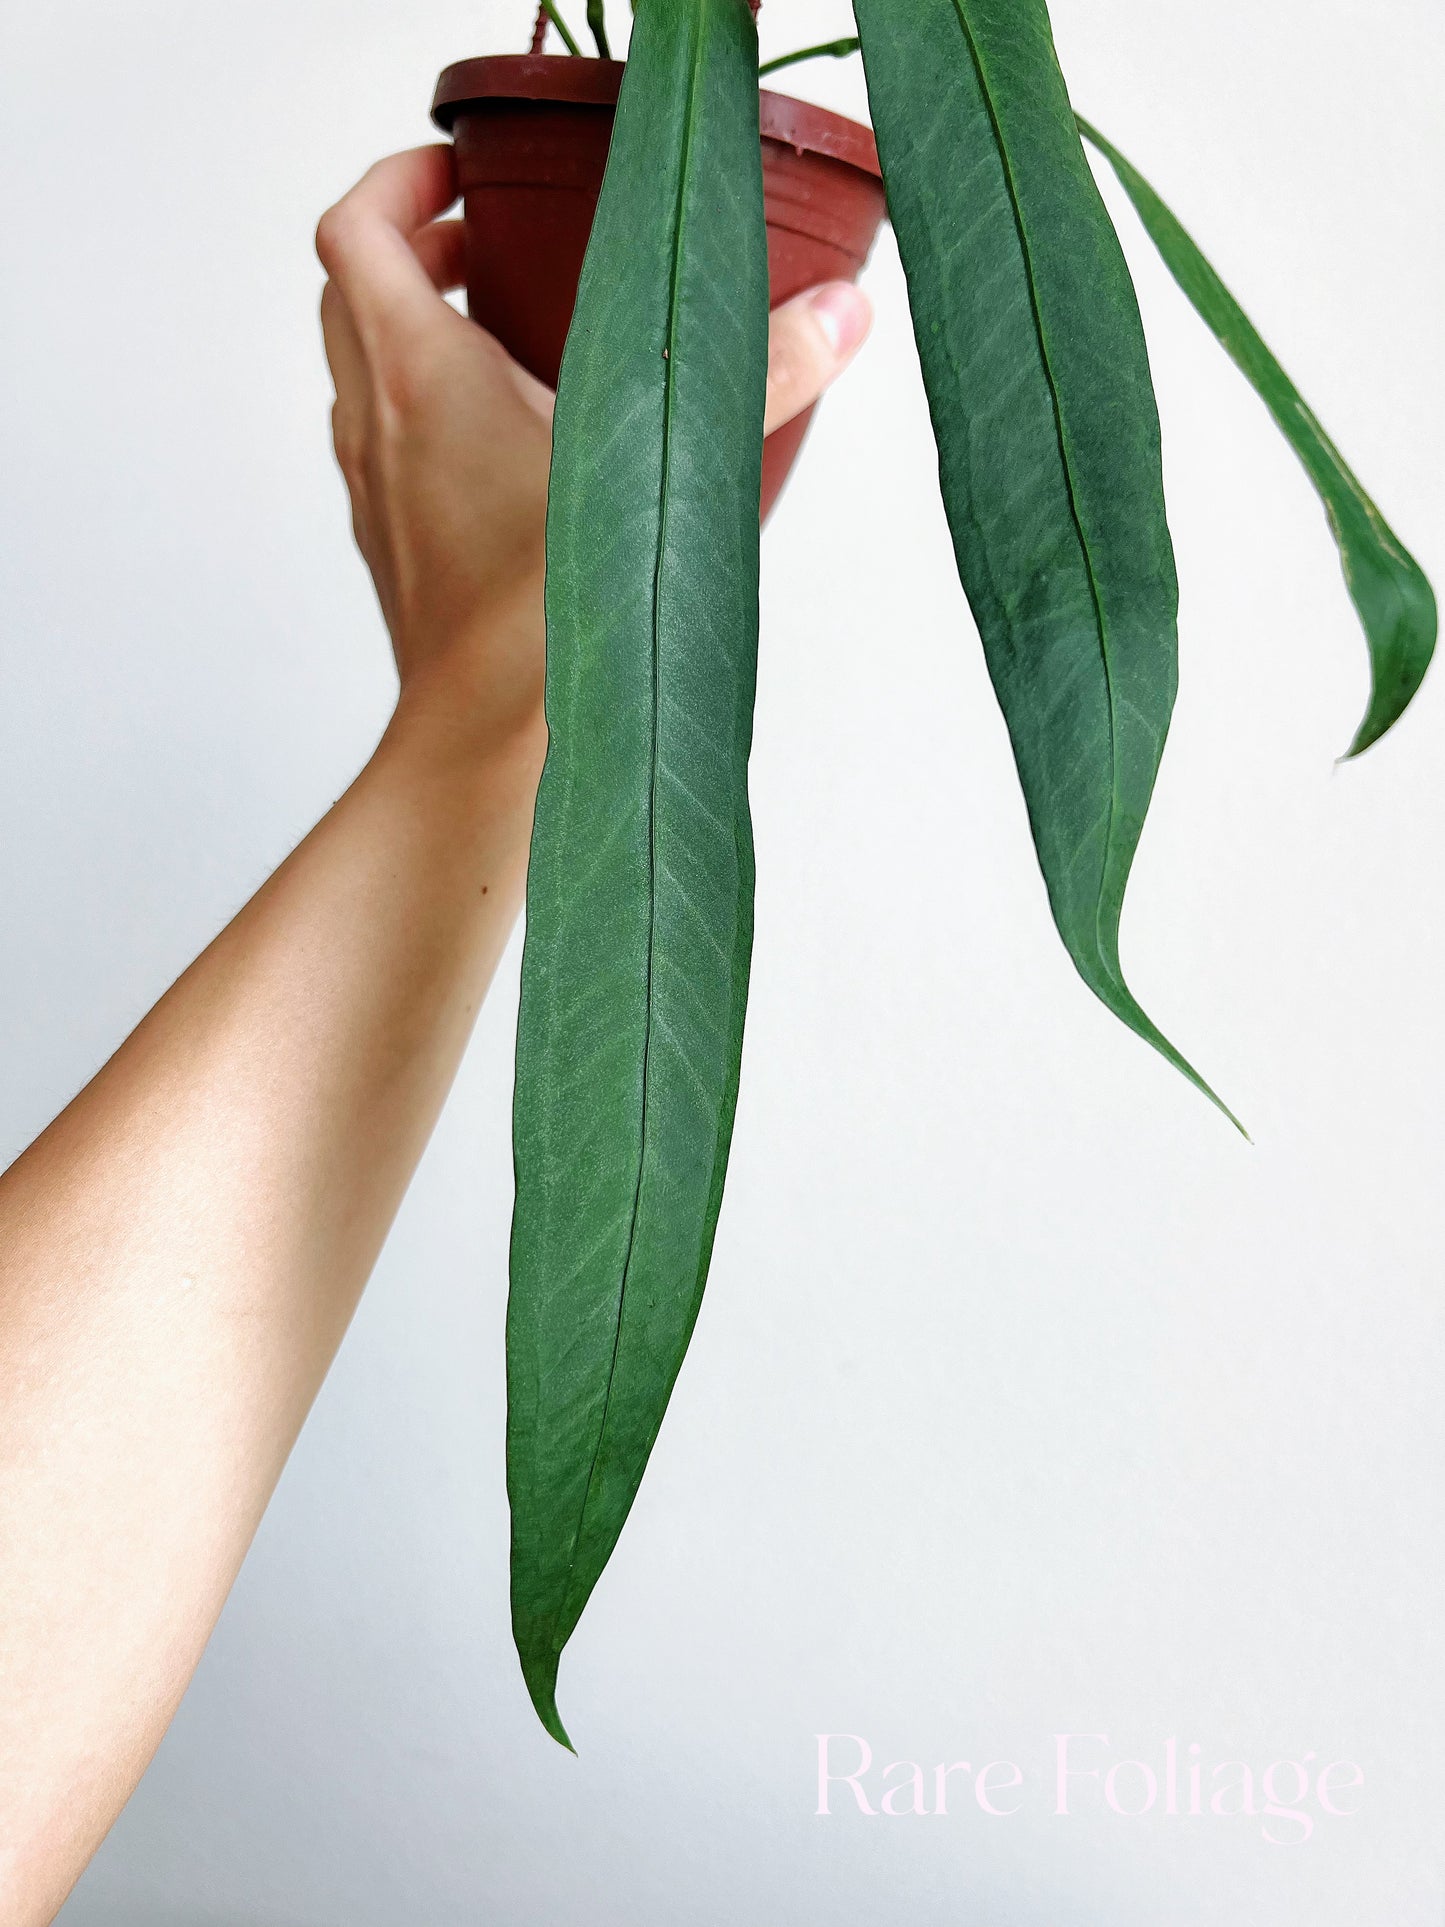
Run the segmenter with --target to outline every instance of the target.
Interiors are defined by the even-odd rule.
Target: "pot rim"
[[[456,118],[469,108],[493,100],[516,99],[615,107],[625,63],[588,57],[519,54],[475,57],[449,65],[440,76],[431,110],[435,125],[450,135]],[[881,172],[873,130],[863,124],[808,102],[762,88],[759,95],[762,138],[842,162],[881,180]]]

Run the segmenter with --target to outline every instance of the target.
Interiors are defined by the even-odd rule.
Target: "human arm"
[[[429,148],[382,164],[324,220],[318,242],[330,276],[322,314],[337,391],[335,441],[401,672],[397,710],[377,750],[345,796],[153,1010],[99,1074],[0,1182],[0,1927],[48,1922],[139,1778],[183,1692],[420,1157],[521,902],[533,799],[545,741],[541,586],[550,398],[439,296],[458,277],[459,226],[436,218],[455,196],[448,151]],[[775,331],[773,421],[805,405],[841,363],[804,309]]]

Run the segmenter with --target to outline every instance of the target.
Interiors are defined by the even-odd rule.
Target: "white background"
[[[507,1635],[501,1384],[515,946],[395,1233],[182,1712],[141,1790],[63,1916],[68,1927],[863,1927],[1437,1926],[1442,1917],[1442,1324],[1439,1316],[1443,679],[1381,749],[1335,771],[1365,698],[1364,654],[1317,502],[1260,408],[1182,302],[1114,195],[1157,366],[1183,601],[1181,702],[1124,934],[1143,1001],[1249,1122],[1253,1149],[1087,996],[1051,930],[1001,725],[951,565],[895,253],[885,239],[868,274],[880,321],[865,360],[827,407],[767,540],[755,788],[760,883],[754,989],[735,1153],[709,1297],[642,1499],[563,1667],[562,1705],[580,1760],[547,1741],[528,1710]],[[0,1158],[19,1151],[348,782],[383,724],[390,665],[328,450],[311,233],[317,215],[375,155],[423,139],[434,73],[453,57],[526,45],[527,0],[11,1],[0,89],[5,238],[0,729]],[[1445,574],[1438,97],[1445,28],[1436,0],[1217,0],[1208,8],[1055,0],[1056,33],[1076,98],[1175,202],[1437,582]],[[1367,1773],[1362,1810],[1295,1849],[1265,1845],[1256,1822],[1050,1814],[1051,1734],[1106,1731],[1116,1756],[1199,1742],[1207,1761],[1350,1757]],[[1018,1817],[893,1818],[814,1817],[814,1733],[863,1733],[881,1762],[1016,1759],[1029,1777]],[[848,30],[842,0],[768,0],[768,51]],[[797,88],[860,112],[853,67],[805,69]]]

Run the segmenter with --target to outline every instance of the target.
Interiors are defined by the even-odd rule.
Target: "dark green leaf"
[[[560,378],[548,522],[548,755],[539,793],[530,865],[514,1124],[517,1182],[508,1337],[514,1629],[528,1688],[547,1729],[567,1744],[554,1702],[558,1659],[613,1548],[637,1490],[700,1305],[720,1202],[736,1098],[752,934],[753,857],[747,787],[757,644],[758,512],[767,352],[768,285],[759,139],[756,33],[746,0],[639,0],[605,182]]]
[[[1043,0],[854,0],[873,115],[938,444],[942,488],[960,569],[1010,734],[1055,921],[1080,974],[1109,1008],[1213,1096],[1139,1006],[1121,974],[1118,940],[1122,900],[1160,761],[1176,690],[1177,586],[1162,491],[1157,413],[1135,296],[1116,236],[1080,147]]]
[[[1104,136],[1080,117],[1079,129],[1109,162],[1174,278],[1262,399],[1299,458],[1322,500],[1340,552],[1347,586],[1367,636],[1371,662],[1371,693],[1368,708],[1347,754],[1356,755],[1378,740],[1399,718],[1418,689],[1432,657],[1437,633],[1437,607],[1430,585],[1412,555],[1403,547],[1247,316],[1167,206],[1134,167]]]

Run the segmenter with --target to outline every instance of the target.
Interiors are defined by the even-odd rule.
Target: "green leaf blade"
[[[1158,417],[1136,300],[1119,244],[1080,147],[1042,0],[854,0],[873,116],[941,460],[940,479],[960,570],[1012,742],[1055,923],[1082,978],[1107,1006],[1218,1104],[1213,1092],[1145,1014],[1126,983],[1118,955],[1121,907],[1167,734],[1177,683],[1177,583],[1163,499]]]
[[[555,1704],[557,1662],[630,1510],[697,1315],[717,1222],[736,1098],[752,934],[753,859],[747,788],[757,641],[758,525],[768,306],[758,115],[756,32],[745,0],[640,0],[606,176],[559,384],[548,522],[548,749],[531,848],[514,1122],[517,1185],[508,1322],[508,1484],[513,1512],[513,1625],[528,1690],[547,1729],[568,1744]]]
[[[1166,204],[1127,158],[1093,126],[1079,117],[1079,129],[1110,165],[1176,282],[1268,408],[1321,497],[1339,551],[1346,583],[1366,636],[1371,666],[1371,689],[1367,710],[1345,755],[1353,758],[1381,738],[1398,720],[1419,689],[1434,653],[1438,627],[1436,598],[1419,564],[1401,543],[1233,295]]]

